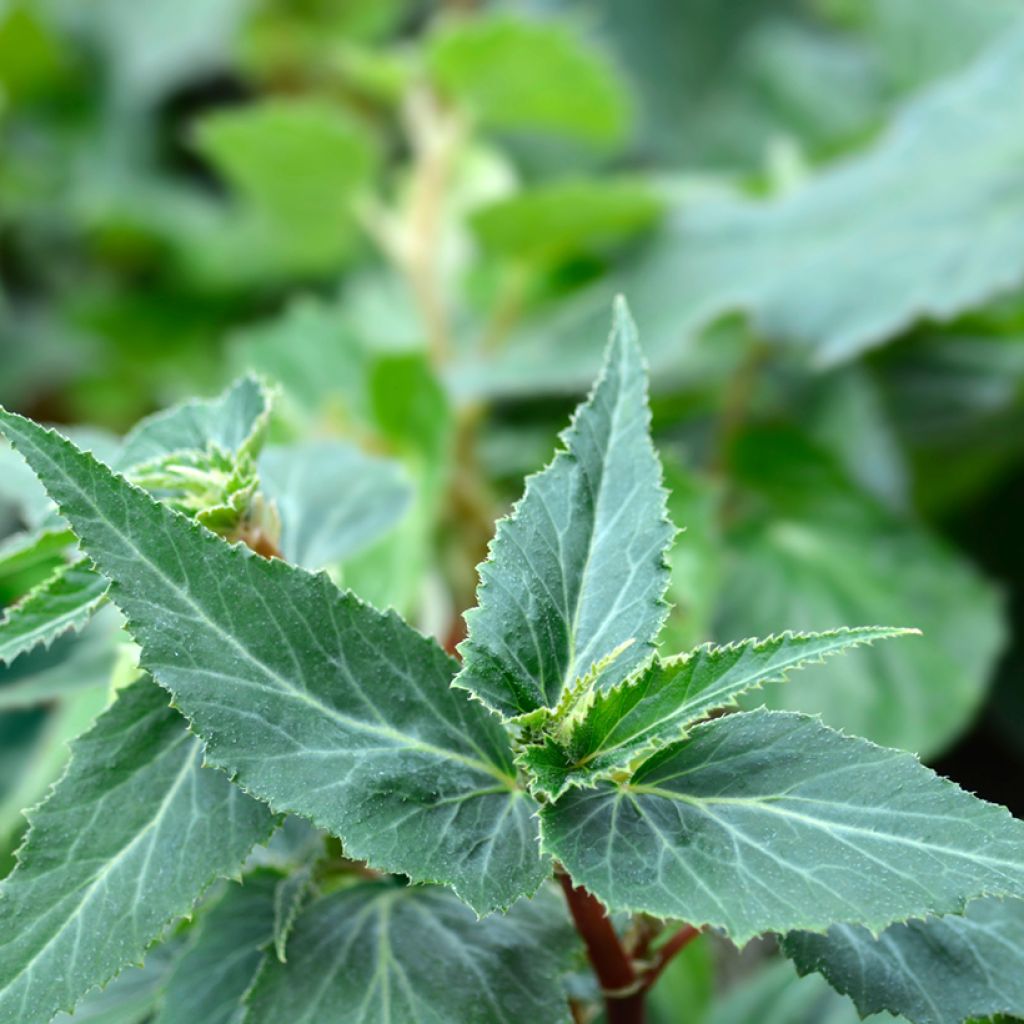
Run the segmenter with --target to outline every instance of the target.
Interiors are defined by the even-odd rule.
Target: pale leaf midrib
[[[102,869],[87,885],[71,913],[61,922],[60,926],[32,956],[20,970],[7,981],[0,993],[7,991],[25,974],[31,975],[37,962],[55,942],[59,940],[73,921],[77,921],[80,913],[98,887],[122,862],[143,838],[153,832],[162,821],[185,781],[196,770],[194,752],[183,762],[167,792],[148,821],[115,856],[105,863]],[[193,738],[187,732],[183,732],[159,756],[164,757],[183,743]]]
[[[188,590],[183,590],[145,553],[108,518],[78,483],[72,478],[42,449],[35,445],[36,451],[54,467],[92,509],[95,516],[117,535],[121,536],[134,553],[177,595],[194,611],[198,622],[207,626],[218,636],[227,642],[248,661],[278,683],[286,693],[352,729],[388,737],[397,741],[397,745],[463,763],[472,768],[483,771],[506,783],[510,789],[518,789],[518,782],[493,765],[413,738],[390,727],[377,726],[348,717],[315,697],[306,690],[298,688],[273,668],[256,659],[238,640],[207,615]],[[189,521],[193,528],[202,529]],[[134,486],[126,481],[125,486]]]
[[[724,693],[732,693],[737,696],[756,685],[774,681],[773,677],[799,667],[805,662],[819,662],[829,655],[883,638],[880,630],[878,635],[848,633],[839,635],[834,641],[809,653],[805,649],[795,652],[787,659],[769,667],[753,666],[737,678],[725,685],[726,673],[709,687],[698,692],[695,698],[688,694],[674,710],[611,743],[607,742],[629,718],[639,715],[644,703],[643,698],[607,731],[598,747],[573,764],[570,770],[577,770],[602,754],[611,753],[639,741],[645,743],[650,742],[652,737],[645,735],[657,731],[663,726],[678,720],[681,728],[698,721],[692,717],[693,702],[702,704]],[[682,657],[680,667],[701,652],[698,650]],[[713,648],[710,653],[725,652],[728,648]],[[624,686],[639,685],[641,679],[633,683],[625,682]],[[704,711],[713,710],[714,705],[709,704]],[[900,635],[900,630],[893,630],[891,635]],[[756,644],[748,648],[756,652]],[[795,639],[800,639],[800,634],[794,634]]]
[[[1020,871],[1020,863],[983,855],[974,850],[968,852],[954,846],[943,846],[889,833],[879,832],[853,824],[811,817],[777,805],[779,800],[799,799],[828,808],[851,806],[804,797],[795,798],[787,794],[770,795],[761,799],[721,797],[703,798],[642,784],[629,783],[619,787],[622,795],[629,797],[633,794],[656,796],[678,803],[685,803],[700,809],[717,805],[746,807],[796,821],[822,832],[834,831],[862,835],[873,840],[888,842],[952,856],[974,862]],[[906,817],[909,812],[852,805],[852,809],[860,813],[869,813],[873,810],[880,810],[899,817]],[[921,812],[921,816],[931,820],[935,816]]]
[[[579,673],[576,663],[579,622],[589,581],[590,570],[602,507],[605,502],[608,454],[613,445],[613,438],[617,435],[620,413],[626,390],[626,383],[620,357],[620,365],[617,369],[617,387],[611,413],[611,420],[608,433],[609,442],[601,447],[602,455],[592,522],[588,537],[587,553],[580,573],[581,584],[577,592],[572,624],[570,628],[570,647],[568,664],[561,680],[555,703],[567,687],[572,685]],[[581,415],[579,424],[584,420]]]

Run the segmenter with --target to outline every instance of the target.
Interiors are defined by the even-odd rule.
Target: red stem
[[[575,887],[565,871],[558,871],[558,877],[564,891],[570,913],[585,945],[589,959],[603,991],[608,1024],[644,1024],[645,987],[638,977],[630,957],[623,947],[601,903],[583,887]]]
[[[699,930],[690,925],[684,925],[663,944],[657,952],[656,960],[644,975],[643,987],[645,992],[651,988],[672,959],[700,934]]]

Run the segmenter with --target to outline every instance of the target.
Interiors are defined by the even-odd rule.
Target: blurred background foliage
[[[249,370],[279,385],[270,438],[300,446],[263,454],[260,478],[288,521],[288,496],[308,499],[312,511],[290,535],[289,558],[330,571],[373,603],[394,605],[453,647],[495,519],[554,450],[557,429],[597,369],[616,292],[629,298],[652,367],[655,428],[677,525],[668,644],[676,648],[779,630],[883,623],[920,626],[925,639],[862,650],[755,698],[820,714],[833,725],[915,751],[971,789],[1024,813],[1024,551],[1019,538],[1024,481],[1024,3],[1011,0],[524,0],[516,4],[396,0],[2,0],[0,25],[0,402],[39,419],[70,425],[101,454],[139,418],[192,394],[213,394]],[[105,613],[79,634],[14,659],[0,674],[0,840],[7,865],[23,825],[21,815],[61,770],[66,743],[92,719],[131,657]],[[661,985],[660,1018],[671,1022],[674,998],[707,1007],[708,1020],[845,1021],[847,1010],[813,982],[769,972],[712,1008],[701,945]],[[41,527],[50,512],[19,460],[0,450],[0,603],[16,603],[61,557],[18,549],[19,531]]]

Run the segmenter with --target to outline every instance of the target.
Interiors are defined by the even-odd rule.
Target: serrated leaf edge
[[[966,790],[950,779],[937,773],[911,752],[874,743],[866,738],[826,724],[821,715],[790,711],[782,712],[760,708],[753,711],[738,713],[744,715],[785,715],[809,721],[815,721],[825,729],[846,739],[858,741],[873,750],[885,751],[913,761],[941,784],[970,796],[980,803],[1000,813],[1006,821],[1019,822],[1005,806],[985,800]],[[824,935],[835,925],[853,925],[864,928],[876,939],[892,925],[926,921],[930,918],[949,916],[963,916],[967,906],[979,899],[1023,899],[1012,892],[983,889],[965,898],[952,901],[955,909],[942,911],[930,910],[921,914],[912,914],[891,919],[883,924],[873,925],[860,921],[833,921],[817,926],[803,926],[789,930]],[[699,930],[707,928],[724,935],[740,950],[759,937],[778,933],[771,930],[737,935],[729,934],[720,924],[707,920],[691,920],[686,922]],[[645,913],[662,920],[658,913],[642,906],[625,904],[607,900],[598,893],[588,889],[610,913]],[[557,862],[557,854],[545,845],[544,820],[541,815],[540,844],[542,853]],[[693,728],[693,733],[711,726],[713,722],[702,722]]]

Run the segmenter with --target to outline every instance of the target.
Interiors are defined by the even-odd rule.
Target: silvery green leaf
[[[60,1009],[68,1011],[92,988],[105,984],[123,967],[140,961],[148,945],[177,917],[188,913],[205,888],[217,877],[237,871],[253,845],[269,836],[274,821],[269,811],[215,771],[202,767],[202,747],[151,680],[144,677],[125,690],[89,731],[74,741],[68,770],[46,800],[29,813],[30,828],[13,873],[0,885],[0,1021],[4,1024],[46,1024]]]
[[[261,491],[275,503],[281,519],[281,550],[286,560],[309,569],[323,568],[358,553],[391,529],[405,515],[413,496],[410,481],[398,463],[365,454],[354,446],[343,442],[327,440],[267,448],[259,459]]]
[[[267,801],[276,811],[299,813],[344,839],[347,854],[420,881],[444,882],[482,914],[534,891],[549,870],[537,847],[536,802],[518,785],[508,737],[494,716],[450,686],[456,663],[393,613],[382,614],[336,588],[329,579],[234,546],[157,502],[54,433],[13,414],[0,412],[1,427],[33,465],[99,570],[114,583],[110,596],[126,615],[128,630],[142,648],[141,663],[169,691],[206,745],[208,763],[229,772],[244,789]]]
[[[656,749],[682,737],[688,727],[718,709],[735,706],[738,696],[768,683],[785,682],[788,672],[862,644],[915,632],[911,630],[887,627],[862,627],[818,633],[785,633],[762,640],[747,640],[723,646],[704,645],[685,655],[665,659],[655,658],[651,664],[610,690],[601,691],[542,745],[526,748],[519,761],[536,776],[536,789],[556,798],[570,785],[592,785]]]
[[[79,633],[60,637],[48,648],[38,648],[15,661],[13,665],[0,669],[0,710],[32,707],[61,700],[84,689],[109,687],[115,669],[124,649],[120,641],[121,617],[115,608],[109,605],[99,611]]]
[[[515,718],[557,706],[565,690],[614,653],[618,655],[597,684],[612,687],[649,656],[668,607],[662,601],[669,578],[664,556],[675,534],[666,517],[660,465],[650,440],[646,373],[635,328],[623,301],[618,302],[604,370],[592,393],[562,437],[565,447],[547,468],[527,481],[525,493],[509,517],[499,522],[488,560],[479,567],[478,607],[467,614],[468,638],[460,648],[464,661],[456,683],[502,715]]]
[[[825,934],[791,933],[783,941],[783,948],[802,974],[818,971],[839,991],[851,997],[862,1015],[886,1010],[919,1024],[958,1024],[970,1018],[1003,1014],[1024,1018],[1024,901],[989,899],[972,902],[962,916],[953,915],[893,925],[876,937],[860,926],[836,925]]]
[[[86,559],[59,567],[44,581],[13,606],[7,609],[0,623],[0,665],[9,665],[15,658],[41,645],[49,646],[59,637],[70,631],[79,631],[87,624],[104,600],[108,586],[107,581],[92,570]]]
[[[274,927],[274,897],[282,878],[274,871],[263,869],[245,876],[241,884],[231,884],[217,902],[203,913],[194,938],[169,975],[155,1024],[235,1024],[242,1016],[242,997],[251,984],[262,959],[263,949],[271,943]]]
[[[151,1021],[159,1003],[164,986],[177,958],[181,954],[183,943],[179,938],[153,946],[147,953],[144,965],[125,969],[103,989],[90,993],[76,1007],[73,1014],[60,1013],[54,1020],[54,1024],[146,1024]]]
[[[557,896],[545,888],[533,900],[520,900],[508,913],[479,920],[442,888],[400,887],[392,883],[364,883],[318,899],[299,916],[290,944],[287,964],[268,956],[247,999],[246,1024],[370,1024],[568,1024],[570,1017],[560,978],[575,950],[573,934]]]
[[[577,884],[586,886],[611,909],[637,911],[722,928],[738,945],[765,931],[823,930],[838,922],[859,924],[876,931],[908,917],[961,911],[970,900],[985,895],[1024,896],[1024,825],[1003,808],[982,802],[927,769],[911,755],[842,735],[806,716],[765,710],[729,715],[695,727],[689,738],[655,753],[625,782],[571,790],[541,812],[544,849],[560,860]]]

